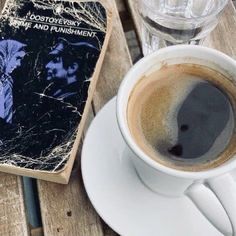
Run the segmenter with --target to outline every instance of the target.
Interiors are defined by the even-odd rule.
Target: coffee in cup
[[[234,151],[235,137],[234,131],[235,127],[235,104],[236,98],[235,85],[231,80],[221,73],[202,65],[190,64],[184,64],[166,65],[140,79],[133,89],[130,95],[127,108],[127,118],[130,131],[133,138],[140,148],[150,157],[157,162],[168,167],[188,171],[199,171],[206,170],[217,167],[229,159]]]

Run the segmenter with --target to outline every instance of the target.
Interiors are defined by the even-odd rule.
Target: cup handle
[[[187,189],[186,194],[193,202],[201,212],[223,235],[228,236],[236,236],[236,184],[231,174],[228,173],[221,176],[209,179],[203,184],[196,183],[192,185]]]

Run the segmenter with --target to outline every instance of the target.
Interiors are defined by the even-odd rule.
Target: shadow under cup
[[[137,156],[142,158],[145,162],[148,158],[149,163],[164,166],[172,169],[189,172],[207,171],[223,165],[234,159],[234,156],[236,152],[236,130],[235,126],[236,122],[236,64],[232,59],[221,53],[211,49],[207,49],[208,52],[204,52],[205,48],[200,46],[197,50],[194,46],[183,46],[184,50],[180,51],[182,46],[175,46],[171,55],[172,49],[164,50],[166,53],[159,52],[155,53],[147,58],[145,58],[131,69],[122,85],[118,94],[118,106],[123,104],[123,112],[124,123],[122,124],[118,117],[119,124],[123,135],[127,143]],[[146,148],[148,143],[143,142],[144,139],[137,138],[137,134],[131,126],[136,125],[136,123],[131,123],[133,118],[129,119],[130,110],[135,112],[135,104],[130,105],[130,101],[132,96],[135,92],[137,84],[142,80],[149,79],[151,75],[165,67],[170,67],[174,65],[189,65],[194,73],[200,77],[203,75],[203,79],[209,82],[225,94],[230,101],[233,112],[234,127],[229,141],[223,151],[215,157],[208,161],[198,163],[197,158],[194,163],[186,162],[163,157],[159,152],[153,152],[150,148]],[[121,96],[125,97],[125,93],[127,98],[121,102]],[[204,137],[199,136],[199,139],[204,143]],[[200,70],[204,68],[204,74]],[[230,59],[230,63],[226,62]],[[192,52],[191,49],[195,49]],[[140,101],[143,98],[139,98]]]

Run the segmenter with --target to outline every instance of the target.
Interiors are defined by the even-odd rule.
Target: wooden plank
[[[218,25],[210,35],[206,39],[204,43],[205,46],[211,47],[221,51],[231,56],[235,56],[236,54],[236,12],[233,4],[232,1],[230,1],[221,17],[221,18]]]
[[[118,235],[111,230],[112,229],[103,228],[100,218],[94,210],[86,195],[81,176],[79,160],[80,156],[79,154],[69,183],[67,186],[43,181],[38,181],[38,187],[44,233],[46,235],[77,235],[92,236],[109,235]],[[116,94],[120,82],[130,66],[131,66],[131,60],[128,52],[128,48],[125,39],[124,33],[122,29],[117,10],[115,6],[115,18],[113,24],[113,31],[105,58],[98,84],[94,97],[93,104],[94,110],[98,111],[108,100]],[[114,0],[111,2],[114,4]]]
[[[88,199],[84,188],[80,171],[80,167],[77,162],[77,165],[72,172],[72,176],[68,185],[62,185],[48,182],[44,181],[38,181],[38,185],[41,208],[41,212],[44,232],[44,235],[56,235],[60,236],[69,235],[73,236],[74,235],[86,236],[89,235],[94,236],[98,236],[103,235],[100,219],[94,210]]]
[[[41,213],[43,225],[44,235],[56,235],[60,236],[69,235],[73,236],[74,235],[87,236],[85,235],[98,236],[102,236],[103,232],[99,216],[95,212],[85,192],[82,179],[80,168],[80,154],[79,152],[74,164],[70,180],[68,185],[62,185],[49,182],[43,181],[38,180],[38,187],[39,197],[41,209]],[[91,120],[93,117],[92,109],[91,108],[89,116]],[[88,126],[86,124],[86,129]],[[81,147],[78,149],[81,150]]]
[[[236,38],[236,15],[234,6],[232,1],[230,0],[229,3],[223,13],[219,22],[218,26],[214,30],[206,39],[204,43],[204,45],[210,47],[215,48],[232,56],[232,55],[236,55],[236,46],[235,42]],[[136,8],[137,0],[128,0],[128,4],[130,12],[132,16],[135,26],[135,27],[139,40],[141,39],[140,20],[140,19],[135,8]]]
[[[29,235],[29,230],[27,225],[26,214],[24,203],[23,189],[23,185],[21,177],[3,173],[0,173],[0,235],[8,236],[18,236],[20,235],[25,236]],[[0,12],[4,6],[5,0],[0,0]]]
[[[120,84],[124,76],[132,65],[132,61],[130,56],[128,47],[117,10],[116,8],[116,12],[113,26],[113,30],[108,47],[102,67],[100,76],[97,84],[97,88],[95,92],[93,101],[94,107],[96,112],[109,100],[116,95]]]
[[[25,211],[24,200],[22,182],[21,178],[10,174],[0,173],[0,235],[5,236],[17,236],[21,235],[24,236],[28,236],[29,232],[26,219],[26,213]]]

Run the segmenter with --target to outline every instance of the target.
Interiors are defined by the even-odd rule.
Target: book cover
[[[5,5],[0,18],[0,137],[0,171],[9,172],[67,184],[80,139],[88,110],[106,48],[110,32],[111,14],[99,1],[73,1],[43,0],[8,0]]]

